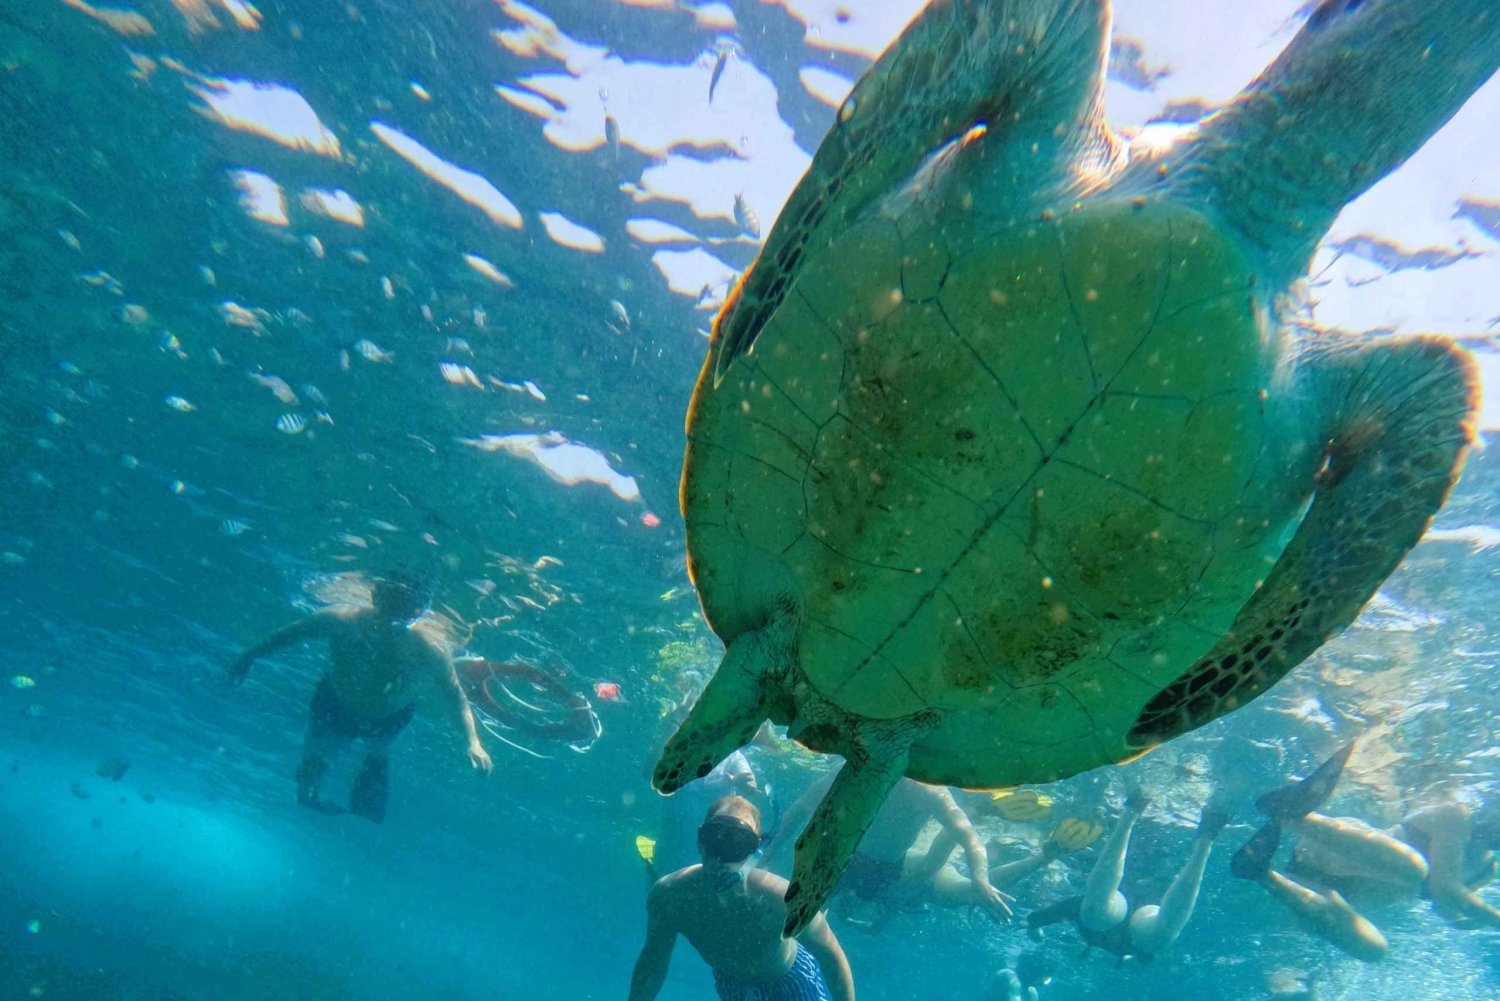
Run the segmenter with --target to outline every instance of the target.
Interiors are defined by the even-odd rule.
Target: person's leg
[[[1214,840],[1222,830],[1229,817],[1219,808],[1210,802],[1204,809],[1189,858],[1167,889],[1160,904],[1141,907],[1130,917],[1131,942],[1144,953],[1153,955],[1168,947],[1176,940],[1191,917],[1201,885],[1206,865]]]
[[[415,708],[411,706],[394,714],[386,720],[366,732],[366,756],[350,792],[350,812],[376,823],[382,823],[386,813],[389,791],[389,750],[392,743],[413,717]]]
[[[1427,860],[1430,866],[1427,879],[1427,889],[1436,909],[1447,919],[1491,927],[1500,927],[1500,910],[1489,904],[1474,893],[1466,883],[1464,869],[1465,852],[1471,837],[1471,822],[1468,810],[1461,803],[1451,802],[1427,809],[1421,814],[1422,828],[1428,835]]]
[[[1125,808],[1088,876],[1079,913],[1080,922],[1091,931],[1105,931],[1125,920],[1128,910],[1127,902],[1119,890],[1130,836],[1134,825],[1146,808],[1148,801],[1142,789],[1131,789],[1127,795]]]
[[[347,726],[346,712],[334,694],[327,679],[322,679],[316,688],[309,709],[309,720],[304,740],[302,758],[296,773],[297,793],[298,800],[302,805],[320,809],[325,808],[320,796],[320,786],[329,764],[351,744],[353,739]]]

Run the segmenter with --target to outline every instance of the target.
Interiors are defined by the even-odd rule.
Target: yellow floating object
[[[997,812],[1003,817],[1010,820],[1025,821],[1044,819],[1050,815],[1053,802],[1051,797],[1030,789],[1010,789],[991,792],[991,797]]]
[[[656,841],[644,835],[636,836],[635,842],[636,850],[643,861],[649,864],[654,862],[654,857]]]
[[[1104,833],[1102,824],[1074,818],[1065,818],[1058,825],[1049,839],[1067,851],[1077,851],[1095,842]]]

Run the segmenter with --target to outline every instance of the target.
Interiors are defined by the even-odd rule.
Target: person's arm
[[[833,1001],[855,1001],[855,991],[851,969],[846,956],[822,913],[818,913],[798,937],[798,941],[804,946],[817,962],[830,989]]]
[[[936,787],[930,789],[935,799],[934,814],[946,832],[962,846],[968,863],[970,878],[985,910],[997,921],[1009,922],[1013,915],[1003,894],[990,883],[987,852],[967,814],[946,788]]]
[[[243,681],[254,661],[266,655],[303,641],[330,637],[344,621],[344,616],[334,609],[324,609],[269,635],[245,649],[228,668],[229,677],[236,683]]]
[[[451,657],[443,650],[434,650],[439,666],[437,679],[438,687],[466,742],[468,756],[473,767],[488,774],[493,770],[493,764],[479,737],[472,709],[460,683]]]
[[[663,884],[659,882],[652,888],[647,901],[647,936],[632,973],[629,1001],[655,1001],[666,979],[678,932],[671,922],[664,896]]]

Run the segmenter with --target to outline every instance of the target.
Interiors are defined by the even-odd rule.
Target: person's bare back
[[[784,878],[757,868],[748,871],[738,889],[722,892],[715,889],[712,875],[699,863],[664,877],[653,887],[648,907],[688,940],[709,966],[734,979],[752,982],[772,981],[784,975],[791,967],[796,955],[796,941],[781,937],[787,911],[783,898],[788,885]]]
[[[443,681],[450,665],[446,649],[431,632],[418,626],[401,630],[390,630],[371,607],[329,609],[322,613],[333,620],[328,637],[330,658],[327,677],[342,702],[355,714],[371,720],[384,718],[416,702],[428,684]]]
[[[698,831],[701,864],[687,866],[656,881],[647,900],[647,935],[632,975],[630,1001],[655,1001],[663,987],[677,936],[684,936],[714,971],[716,994],[724,1001],[855,1001],[853,979],[845,956],[822,913],[815,915],[795,940],[781,937],[786,917],[787,880],[753,866],[763,839],[759,811],[743,797],[726,796],[714,802]]]

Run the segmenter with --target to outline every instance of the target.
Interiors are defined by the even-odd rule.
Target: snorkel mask
[[[430,607],[431,591],[425,582],[415,575],[402,571],[394,571],[377,579],[372,590],[372,603],[377,613],[381,616],[394,628],[409,629],[425,615]]]
[[[741,818],[726,814],[717,814],[707,819],[698,829],[698,845],[705,862],[720,866],[715,879],[715,891],[724,892],[742,883],[746,875],[763,854],[765,839]]]

